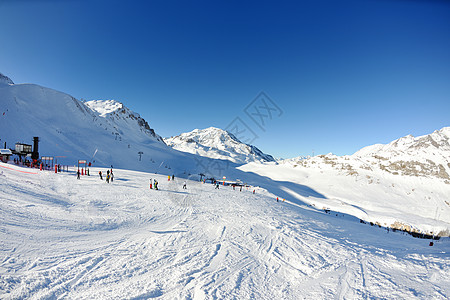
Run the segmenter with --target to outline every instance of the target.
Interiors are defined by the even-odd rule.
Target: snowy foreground
[[[182,189],[182,179],[168,182],[166,176],[115,169],[115,181],[110,185],[95,176],[84,176],[78,181],[73,174],[32,171],[38,174],[21,173],[17,167],[1,164],[0,173],[0,299],[28,298],[109,299],[146,299],[151,298],[178,299],[331,299],[380,298],[399,299],[448,299],[450,295],[450,238],[443,238],[429,246],[430,240],[419,239],[358,223],[359,219],[345,215],[329,215],[306,206],[276,201],[275,196],[260,188],[253,194],[251,189],[240,191],[225,186],[216,191],[213,185],[187,181],[187,190]],[[160,191],[148,190],[149,178],[157,178],[160,183]],[[92,169],[90,174],[97,174],[100,169]]]

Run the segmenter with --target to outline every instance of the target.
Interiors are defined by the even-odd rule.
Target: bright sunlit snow
[[[0,299],[41,299],[56,298],[79,299],[144,299],[160,297],[166,299],[323,299],[450,298],[450,292],[450,175],[450,134],[448,126],[422,137],[406,136],[386,145],[369,146],[349,156],[326,155],[277,161],[254,146],[242,143],[226,131],[216,128],[192,131],[164,141],[139,114],[114,100],[82,102],[67,94],[34,84],[16,84],[0,73],[0,96],[3,111],[0,116],[1,142],[12,148],[16,142],[31,143],[33,135],[40,138],[39,151],[41,156],[53,156],[56,162],[67,166],[71,172],[63,173],[20,167],[10,162],[0,164]],[[199,183],[199,177],[249,185],[242,188]],[[76,179],[77,160],[92,162],[89,175]],[[106,168],[114,168],[115,180],[108,184],[97,175],[99,171],[106,172]],[[149,190],[150,179],[158,179],[160,190]],[[441,239],[436,240],[416,238],[404,232]],[[175,180],[168,180],[168,175],[175,175]],[[186,179],[188,189],[181,189]]]
[[[253,299],[288,299],[311,298],[319,299],[390,298],[424,298],[447,299],[450,294],[450,280],[449,239],[435,240],[433,248],[428,245],[430,241],[359,224],[358,220],[347,215],[329,215],[306,206],[298,207],[282,201],[276,203],[275,196],[260,188],[239,190],[221,186],[217,191],[213,185],[187,180],[187,191],[181,188],[183,180],[168,181],[166,176],[116,169],[114,181],[108,184],[96,175],[84,176],[78,181],[73,173],[33,172],[34,174],[19,172],[31,170],[0,163],[0,212],[1,216],[0,297],[4,299],[26,298],[113,299],[144,299],[161,297],[165,299],[228,299],[232,298]],[[160,183],[160,191],[149,189],[149,178],[156,178]],[[90,174],[95,174],[106,169],[92,169]]]

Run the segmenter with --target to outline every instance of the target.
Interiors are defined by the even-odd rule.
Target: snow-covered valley
[[[114,182],[109,184],[95,176],[84,176],[79,180],[71,173],[36,172],[32,174],[17,172],[27,170],[1,163],[0,178],[1,247],[0,252],[0,297],[4,299],[43,299],[54,298],[87,299],[227,299],[234,298],[257,299],[288,299],[421,298],[447,299],[450,294],[450,277],[449,238],[442,238],[429,247],[429,241],[360,224],[356,218],[345,215],[332,216],[306,206],[299,207],[285,202],[276,202],[274,195],[261,188],[240,191],[221,186],[217,191],[213,185],[187,180],[187,191],[181,188],[183,179],[168,181],[166,176],[116,169]],[[160,183],[160,191],[149,190],[149,178],[157,178]]]

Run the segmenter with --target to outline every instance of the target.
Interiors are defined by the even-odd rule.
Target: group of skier
[[[158,190],[159,189],[158,186],[159,182],[155,179],[150,178],[150,182],[149,185],[150,189]],[[169,182],[171,180],[174,181],[175,177],[174,175],[170,176],[169,174],[168,179]],[[187,189],[186,182],[185,180],[183,184],[183,189]]]
[[[153,189],[158,190],[158,181],[155,179],[150,178],[150,189]]]
[[[108,183],[110,183],[110,180],[112,184],[114,177],[113,170],[111,169],[112,170],[107,170],[106,181]],[[103,180],[102,171],[99,171],[99,174],[100,180]]]
[[[112,168],[111,169],[106,171],[106,182],[108,183],[113,182],[114,178],[114,176]],[[150,189],[159,190],[158,186],[159,182],[155,179],[150,178]],[[214,180],[213,184],[215,185],[215,189],[219,189],[220,184],[219,181]],[[168,179],[169,182],[171,180],[174,181],[175,177],[174,175],[170,176],[169,174]],[[103,175],[102,171],[99,171],[99,176],[100,180],[103,180]],[[182,187],[183,189],[187,189],[187,183],[185,180]],[[80,171],[78,171],[77,174],[77,179],[80,179]],[[232,185],[234,191],[236,185]],[[242,191],[242,186],[240,186],[240,191]],[[255,194],[255,190],[253,190],[253,194]]]

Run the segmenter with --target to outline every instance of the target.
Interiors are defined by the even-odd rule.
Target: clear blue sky
[[[385,143],[408,134],[423,135],[450,124],[450,1],[401,0],[307,1],[117,1],[82,0],[51,1],[0,0],[0,71],[18,83],[35,83],[69,93],[79,99],[116,99],[143,116],[160,136],[171,136],[194,129],[212,126],[224,128],[236,117],[240,117],[259,137],[253,143],[266,152],[282,158],[322,153],[350,154],[364,146],[376,143]],[[266,92],[284,113],[267,121],[264,132],[245,115],[244,109],[262,91]]]

